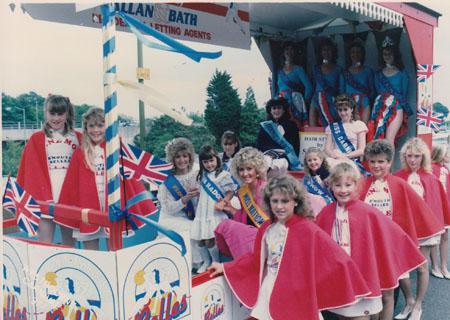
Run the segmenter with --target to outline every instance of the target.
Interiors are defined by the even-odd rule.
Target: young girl
[[[37,200],[52,202],[59,202],[60,193],[73,152],[79,145],[81,141],[81,134],[73,130],[74,113],[72,105],[69,98],[59,95],[49,95],[44,104],[46,121],[43,130],[33,134],[24,149],[18,171],[17,182]],[[39,225],[38,237],[39,241],[51,243],[54,236],[55,224],[52,217],[43,213]],[[72,232],[68,227],[61,226],[62,241],[63,245],[74,246]]]
[[[434,175],[439,178],[447,195],[447,200],[450,200],[450,172],[444,163],[450,155],[450,148],[446,145],[437,145],[433,146],[432,155],[432,170]],[[450,222],[447,215],[447,219],[444,221],[446,230],[441,236],[439,247],[440,257],[440,270],[438,266],[438,251],[436,247],[431,248],[431,273],[436,277],[441,278],[450,279],[450,273],[447,268],[448,248],[448,230],[450,227]]]
[[[394,145],[386,139],[371,141],[366,147],[365,154],[372,176],[366,178],[363,184],[360,199],[377,208],[399,225],[419,247],[419,241],[440,234],[442,230],[440,224],[434,214],[422,198],[409,186],[407,182],[400,178],[390,174],[390,170],[394,153]],[[425,294],[428,281],[428,275],[426,263],[419,267],[418,280],[417,308],[414,308],[413,317],[414,320],[420,319],[421,309],[421,303]],[[406,308],[400,315],[401,319],[406,319],[411,312],[415,300],[409,300]]]
[[[388,35],[382,42],[380,53],[379,51],[380,69],[375,73],[374,80],[377,96],[373,106],[369,126],[368,141],[385,138],[393,144],[398,134],[406,132],[407,126],[406,120],[406,115],[411,115],[412,111],[407,102],[409,82],[407,72],[404,70],[399,49]]]
[[[245,147],[238,152],[233,159],[231,167],[232,174],[237,177],[241,185],[237,193],[240,203],[241,209],[236,209],[229,202],[225,205],[224,210],[234,217],[232,220],[228,219],[221,222],[215,230],[216,240],[220,250],[224,254],[236,258],[245,253],[249,252],[253,249],[253,245],[257,230],[268,217],[262,208],[262,190],[266,183],[267,164],[262,153],[256,149],[251,147]]]
[[[331,167],[344,160],[351,160],[356,164],[362,173],[366,173],[365,169],[361,163],[360,159],[363,154],[366,143],[366,134],[368,129],[364,122],[355,119],[356,106],[354,100],[347,94],[342,94],[338,96],[337,95],[335,103],[341,121],[331,123],[325,130],[326,134],[325,152],[330,158],[330,165]]]
[[[315,320],[319,319],[319,310],[339,307],[355,303],[358,298],[369,294],[366,284],[354,263],[325,232],[321,231],[310,219],[311,211],[305,199],[305,192],[296,179],[287,174],[270,180],[264,191],[264,199],[270,218],[258,230],[254,250],[234,261],[225,264],[213,263],[210,269],[212,276],[223,272],[228,283],[241,303],[252,310],[251,316],[257,319],[282,319]]]
[[[374,75],[372,69],[364,65],[365,55],[365,49],[364,44],[360,39],[356,39],[350,45],[347,56],[347,68],[343,73],[345,84],[345,92],[351,96],[355,102],[356,106],[356,111],[355,116],[357,120],[361,120],[366,124],[370,118],[371,104],[374,94],[374,83],[373,79]]]
[[[67,171],[67,175],[61,191],[60,203],[75,206],[81,208],[89,208],[108,212],[108,196],[106,176],[105,133],[105,121],[103,108],[91,107],[83,116],[83,134],[82,147],[75,151]],[[99,246],[99,238],[107,237],[107,230],[99,226],[88,224],[82,222],[75,224],[71,220],[62,219],[62,223],[74,229],[73,237],[80,241],[82,241],[85,249],[98,250]],[[121,181],[121,208],[123,209],[126,201],[125,194],[128,199],[139,193],[145,191],[144,186],[134,179]],[[151,200],[145,200],[131,207],[130,212],[147,216],[154,213],[157,209]],[[136,220],[135,221],[137,225],[143,225]],[[122,189],[125,184],[125,191]]]
[[[200,169],[196,180],[201,184],[201,189],[195,217],[191,231],[191,238],[199,241],[200,251],[203,262],[202,266],[197,270],[198,274],[204,272],[211,265],[211,261],[219,262],[219,252],[214,239],[214,230],[221,221],[228,217],[223,211],[225,206],[231,199],[237,187],[234,183],[229,172],[223,170],[221,164],[219,156],[212,146],[206,145],[200,149],[199,155]]]
[[[310,147],[305,151],[304,167],[305,175],[303,181],[304,186],[305,186],[315,215],[317,215],[323,207],[334,201],[334,199],[325,183],[325,179],[327,179],[329,175],[328,166],[324,152],[320,149],[316,147]]]
[[[361,320],[363,315],[377,315],[381,310],[381,320],[392,320],[394,308],[394,300],[393,289],[397,287],[400,276],[424,263],[425,259],[407,234],[396,224],[386,217],[377,209],[357,199],[359,191],[360,174],[353,166],[347,163],[341,163],[332,169],[328,180],[337,202],[330,204],[319,213],[316,220],[317,224],[335,240],[347,253],[358,266],[372,293],[357,304],[347,307],[330,311],[346,317],[359,317]]]
[[[338,120],[339,119],[334,102],[334,97],[340,93],[344,92],[344,79],[342,73],[342,67],[336,64],[337,54],[337,47],[330,39],[326,38],[320,42],[319,47],[318,62],[313,71],[313,76],[315,84],[315,90],[310,109],[310,125],[315,126],[319,125],[325,127]]]
[[[191,141],[185,138],[175,138],[167,143],[165,148],[166,160],[173,164],[173,172],[159,188],[157,197],[161,205],[159,222],[165,226],[176,231],[191,230],[197,204],[199,192],[199,188],[196,179],[198,173],[197,170],[193,170],[195,155],[194,147]],[[199,266],[202,262],[198,242],[191,238],[192,260],[194,267]]]
[[[223,149],[223,153],[220,154],[221,161],[223,166],[223,169],[229,171],[230,169],[231,161],[235,154],[239,151],[240,147],[240,142],[237,136],[233,131],[229,130],[226,130],[222,135],[221,140],[221,144]]]

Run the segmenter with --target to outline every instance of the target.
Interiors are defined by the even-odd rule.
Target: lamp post
[[[23,118],[24,134],[24,140],[26,140],[26,123],[25,108],[16,107],[23,112]]]
[[[38,105],[36,97],[35,98],[35,109],[36,125],[36,129],[39,129],[39,124],[38,109]]]

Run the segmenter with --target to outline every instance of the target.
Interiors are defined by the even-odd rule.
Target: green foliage
[[[7,176],[10,172],[12,176],[17,176],[17,172],[21,157],[24,146],[24,141],[6,141],[2,143],[3,152],[2,153],[2,175]]]
[[[83,105],[74,105],[75,127],[77,128],[81,128],[82,126],[82,115],[92,106],[85,104],[81,104]]]
[[[433,110],[434,112],[443,113],[444,115],[444,119],[446,119],[449,113],[449,109],[446,106],[439,102],[437,102],[433,104]]]
[[[250,87],[248,87],[246,93],[245,101],[242,107],[239,121],[240,123],[240,135],[239,135],[242,146],[247,146],[254,145],[260,128],[259,123],[265,119],[265,109],[258,109],[253,89]]]
[[[151,119],[149,125],[149,131],[146,136],[146,145],[145,150],[148,151],[161,158],[165,158],[165,147],[168,141],[177,137],[184,137],[190,139],[192,142],[197,153],[203,144],[214,144],[214,137],[204,125],[204,121],[203,118],[196,115],[189,115],[195,122],[190,126],[183,125],[168,116],[164,115],[158,118]],[[139,146],[139,134],[134,139],[134,144]]]
[[[220,144],[220,138],[224,131],[228,130],[232,130],[238,134],[240,130],[240,124],[238,120],[240,118],[241,102],[236,89],[232,87],[231,76],[225,71],[221,72],[216,70],[209,83],[207,89],[207,103],[204,115],[206,124],[210,131],[216,139],[217,144]]]

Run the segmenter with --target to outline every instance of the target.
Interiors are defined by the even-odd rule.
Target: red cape
[[[449,207],[445,191],[439,179],[435,177],[432,173],[428,173],[421,169],[416,172],[417,173],[424,188],[424,199],[427,205],[428,205],[435,215],[440,224],[442,229],[444,228],[444,212],[446,217],[449,213]],[[406,181],[411,173],[411,171],[406,169],[402,169],[394,174]]]
[[[392,220],[398,224],[410,237],[418,247],[419,239],[424,239],[439,234],[442,230],[441,226],[434,214],[424,201],[407,183],[407,182],[398,177],[388,174],[386,178],[392,199],[392,210],[393,208]],[[359,198],[364,201],[369,188],[374,180],[374,176],[366,177],[362,184],[362,191]]]
[[[286,240],[277,275],[271,295],[269,308],[272,319],[277,319],[318,320],[318,310],[340,307],[354,303],[356,298],[370,293],[364,280],[357,267],[351,259],[330,237],[312,222],[302,217],[295,215],[287,221],[286,226],[288,228]],[[263,236],[271,221],[266,221],[258,230],[253,253],[249,253],[234,261],[224,264],[224,274],[226,279],[237,298],[246,306],[250,308],[254,307],[257,301],[260,282],[260,273],[265,263],[261,254]]]
[[[31,194],[35,200],[49,201],[53,200],[52,190],[50,181],[45,144],[45,139],[46,137],[44,131],[40,131],[33,134],[28,141],[22,154],[17,177],[17,181],[21,187]],[[79,144],[81,143],[81,133],[75,131]]]
[[[444,223],[447,227],[448,226],[450,225],[450,172],[447,176],[446,183],[446,188],[447,192],[445,192],[445,189],[443,189],[445,196],[447,204],[447,210],[444,209]],[[443,166],[442,164],[434,163],[433,162],[432,166],[433,173],[438,179],[440,183],[439,177],[440,179],[440,171]]]
[[[357,264],[371,291],[371,297],[381,296],[381,290],[387,290],[392,289],[398,286],[398,280],[401,275],[414,269],[425,262],[426,260],[410,238],[399,226],[377,209],[359,200],[355,200],[347,204],[348,215],[350,228],[351,258]],[[324,208],[319,214],[316,219],[316,223],[327,233],[331,236],[336,210],[336,203],[334,202]]]
[[[60,194],[59,203],[70,205],[82,208],[87,208],[100,210],[100,205],[94,173],[86,164],[83,149],[82,148],[75,150]],[[69,219],[59,218],[57,221],[55,217],[55,221],[70,228],[79,228],[81,233],[88,234],[92,234],[98,231],[101,227],[82,223],[83,222],[75,223]],[[145,200],[131,207],[128,211],[144,216],[148,216],[156,212],[157,209],[151,200]],[[125,179],[125,186],[127,199],[129,199],[145,190],[144,186],[139,182],[133,179],[129,180]],[[121,180],[121,207],[124,208],[125,201],[122,179]],[[105,208],[108,208],[107,199],[107,186],[106,184],[105,197]],[[142,222],[133,219],[138,226],[143,226]]]

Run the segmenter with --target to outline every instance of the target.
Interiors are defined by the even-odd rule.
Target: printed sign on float
[[[303,166],[305,154],[307,149],[311,147],[316,147],[320,149],[324,150],[326,139],[326,135],[322,127],[320,131],[302,132],[300,132],[300,153],[299,157],[300,159],[301,167],[303,170]]]

